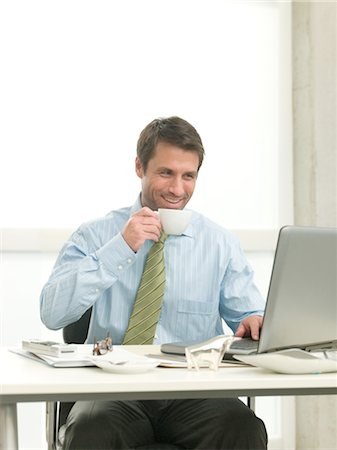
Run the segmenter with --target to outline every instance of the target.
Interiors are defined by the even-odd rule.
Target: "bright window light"
[[[196,127],[204,141],[206,156],[190,206],[209,216],[228,228],[259,229],[277,228],[284,219],[280,216],[279,199],[286,180],[280,179],[279,155],[287,155],[288,149],[280,149],[280,136],[286,132],[280,114],[284,85],[290,66],[280,50],[284,31],[281,14],[282,2],[236,2],[219,0],[205,1],[191,0],[163,2],[155,0],[92,1],[27,1],[5,2],[1,7],[6,13],[6,21],[0,18],[1,96],[0,114],[2,167],[0,181],[2,196],[1,227],[67,227],[75,227],[84,221],[103,215],[112,209],[133,204],[140,189],[140,182],[134,171],[135,148],[139,133],[147,123],[157,116],[180,115]]]

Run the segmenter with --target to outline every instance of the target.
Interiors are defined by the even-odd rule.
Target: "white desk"
[[[23,402],[68,401],[95,399],[113,400],[124,399],[155,399],[250,396],[287,395],[316,395],[337,394],[337,373],[314,375],[284,375],[268,372],[262,369],[247,367],[235,367],[221,368],[217,373],[204,368],[199,372],[183,369],[159,368],[144,374],[123,375],[107,373],[98,368],[53,368],[9,352],[5,347],[0,352],[0,449],[18,448],[16,403]],[[143,346],[141,350],[145,353],[158,353],[158,346]],[[139,348],[131,346],[127,349],[139,351]]]

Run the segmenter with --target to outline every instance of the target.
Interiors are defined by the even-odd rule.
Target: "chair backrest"
[[[92,311],[92,307],[87,310],[79,320],[63,328],[63,338],[66,343],[82,344],[85,342],[87,335],[90,319]]]
[[[82,344],[85,342],[87,335],[90,319],[92,311],[92,307],[87,310],[79,320],[63,328],[63,339],[65,343]],[[57,428],[58,429],[65,423],[70,410],[75,402],[61,402],[59,405],[58,421]]]

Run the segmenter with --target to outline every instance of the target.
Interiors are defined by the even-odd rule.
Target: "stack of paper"
[[[11,348],[10,351],[12,352],[49,365],[53,367],[87,367],[95,365],[90,358],[92,350],[92,345],[80,345],[78,351],[74,353],[64,354],[57,356],[53,356],[42,354],[41,353],[28,351],[21,348]]]

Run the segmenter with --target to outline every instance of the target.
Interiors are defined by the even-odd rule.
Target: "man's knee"
[[[245,449],[267,449],[267,434],[265,426],[262,420],[257,417],[254,412],[245,405],[239,399],[224,399],[220,400],[210,401],[209,404],[213,407],[215,412],[208,426],[212,427],[213,432],[208,434],[210,438],[206,437],[201,440],[204,441],[202,448],[218,448]]]
[[[97,449],[109,448],[113,431],[108,420],[108,416],[104,410],[99,408],[95,408],[95,402],[80,402],[75,404],[68,417],[64,437],[64,449],[91,449],[97,447]]]
[[[247,407],[239,408],[233,415],[230,421],[231,436],[233,448],[240,449],[266,449],[268,440],[264,422],[258,417],[256,416],[254,412]],[[228,422],[227,424],[227,431],[228,429]]]
[[[64,449],[93,449],[130,448],[134,447],[153,438],[153,430],[146,416],[144,416],[141,405],[137,402],[77,402],[69,413],[66,426],[64,444]]]

